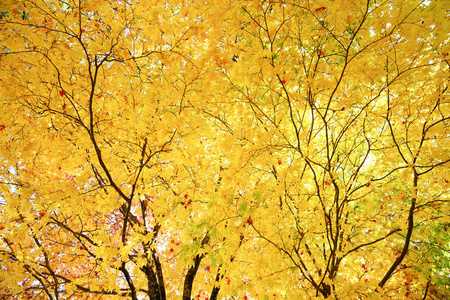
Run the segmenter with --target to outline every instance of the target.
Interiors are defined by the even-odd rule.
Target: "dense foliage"
[[[85,0],[3,0],[0,5],[0,161],[1,218],[0,223],[0,293],[3,299],[210,299],[442,299],[450,297],[450,102],[449,98],[450,6],[447,0],[357,0],[353,1],[301,0],[251,1],[237,0],[103,1]]]

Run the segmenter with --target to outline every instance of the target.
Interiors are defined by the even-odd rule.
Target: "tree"
[[[189,1],[116,1],[105,3],[86,1],[9,0],[1,5],[1,111],[2,207],[0,259],[2,263],[0,292],[8,298],[56,299],[94,297],[145,299],[295,298],[405,298],[448,297],[448,246],[450,158],[448,83],[449,17],[445,1],[313,1]]]
[[[223,70],[238,106],[245,106],[250,113],[243,115],[238,132],[247,132],[244,138],[252,144],[247,151],[253,170],[256,194],[252,219],[262,219],[252,225],[260,242],[273,245],[285,263],[280,269],[296,270],[292,283],[294,296],[298,293],[298,277],[302,286],[326,298],[332,294],[346,298],[362,297],[377,292],[388,296],[393,293],[419,298],[429,287],[426,277],[430,280],[430,272],[420,273],[415,262],[428,254],[418,244],[428,240],[432,223],[448,224],[448,214],[439,214],[433,207],[439,202],[439,212],[448,210],[448,167],[449,159],[448,134],[449,108],[446,100],[448,84],[447,38],[431,32],[444,24],[445,9],[422,2],[403,3],[362,1],[334,6],[327,2],[280,4],[267,2],[261,5],[243,7],[238,24],[231,39],[236,41],[230,52],[241,58],[236,64]],[[395,273],[402,273],[406,280],[403,287],[391,279]]]
[[[178,3],[146,5],[127,2],[115,2],[105,6],[92,2],[11,1],[4,4],[2,33],[4,89],[2,111],[5,115],[2,131],[2,157],[5,167],[3,175],[4,225],[2,252],[3,276],[2,294],[27,298],[38,296],[59,299],[81,294],[129,296],[134,299],[144,292],[150,299],[169,299],[180,292],[186,300],[191,297],[193,281],[207,247],[213,248],[217,242],[208,220],[214,221],[216,227],[221,227],[221,221],[210,216],[206,209],[217,185],[217,166],[212,155],[202,145],[202,136],[208,128],[203,126],[191,101],[202,87],[198,80],[204,71],[199,57],[191,53],[194,48],[198,50],[195,33],[209,29],[194,18],[187,18],[187,7],[192,15],[201,18],[205,7],[200,3],[182,7]],[[212,282],[214,277],[203,264],[201,272]]]

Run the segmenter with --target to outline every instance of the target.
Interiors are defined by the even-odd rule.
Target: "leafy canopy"
[[[449,6],[446,0],[336,1],[279,0],[275,1],[92,1],[4,0],[0,5],[0,114],[0,191],[1,195],[0,292],[7,299],[192,299],[441,299],[449,297],[450,198]]]

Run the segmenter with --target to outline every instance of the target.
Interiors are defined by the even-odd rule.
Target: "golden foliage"
[[[449,296],[450,259],[449,212],[450,181],[449,20],[448,1],[291,1],[92,1],[4,0],[0,5],[0,112],[1,194],[0,293],[9,299],[123,298],[142,299],[334,299],[441,299]]]

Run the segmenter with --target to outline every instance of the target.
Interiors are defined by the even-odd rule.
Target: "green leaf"
[[[261,195],[261,191],[258,190],[254,192],[253,195],[254,198],[256,202],[259,202]]]
[[[244,201],[240,203],[239,207],[239,211],[240,213],[244,213],[247,209],[248,202],[246,201]]]

